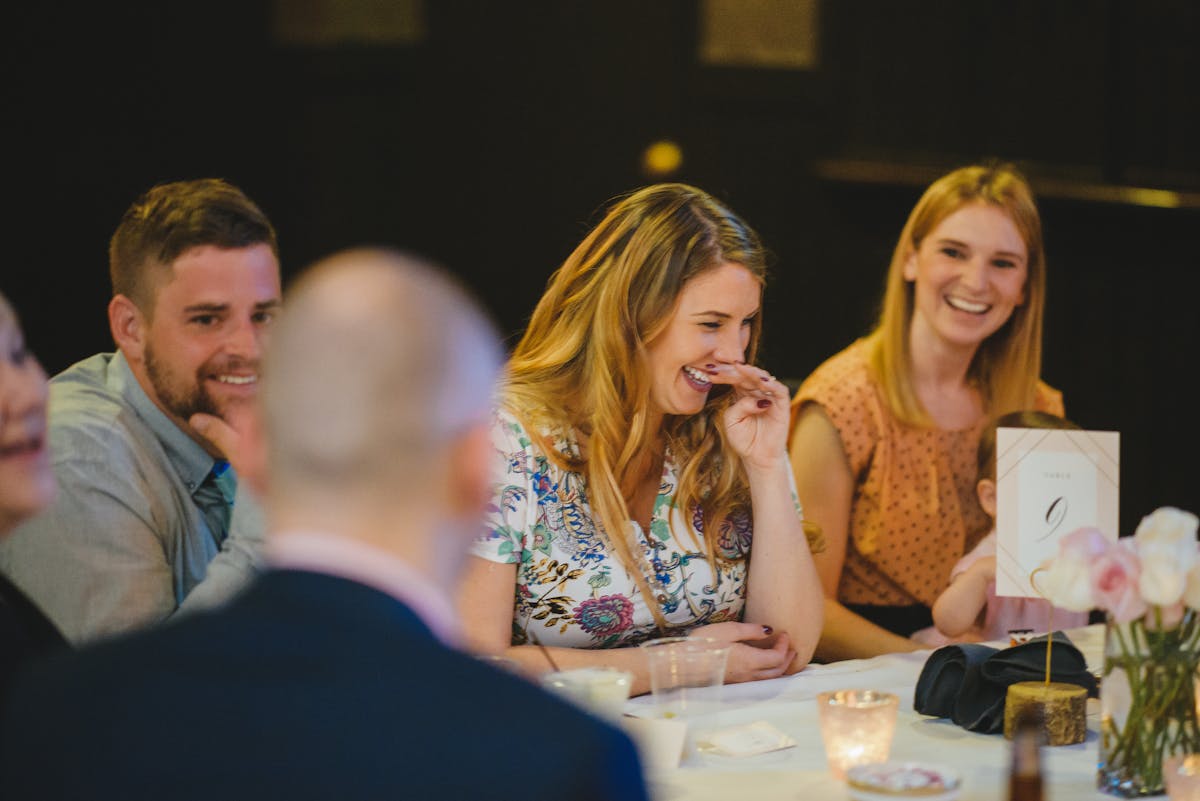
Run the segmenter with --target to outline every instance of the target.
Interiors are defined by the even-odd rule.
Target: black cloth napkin
[[[1046,634],[1016,646],[1000,649],[974,643],[945,646],[933,652],[925,664],[917,682],[914,699],[914,709],[921,714],[951,718],[955,724],[971,731],[993,733],[1002,731],[1005,699],[1008,686],[1019,682],[1045,679]],[[1092,697],[1097,695],[1098,687],[1094,676],[1089,672],[1083,655],[1063,632],[1054,632],[1051,645],[1052,681],[1074,684],[1085,688]]]

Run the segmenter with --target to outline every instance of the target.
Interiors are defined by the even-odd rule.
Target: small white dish
[[[961,790],[961,775],[945,766],[926,763],[904,762],[884,762],[857,766],[848,770],[846,780],[850,798],[856,801],[895,801],[899,799],[919,799],[923,801],[952,801],[958,798]]]

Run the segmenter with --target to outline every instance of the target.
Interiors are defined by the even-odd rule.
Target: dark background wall
[[[820,65],[809,71],[715,68],[698,60],[699,6],[681,0],[499,3],[440,0],[424,4],[422,41],[412,45],[306,48],[281,45],[273,31],[285,2],[214,0],[203,4],[121,3],[70,10],[41,7],[7,11],[5,126],[9,141],[8,257],[0,284],[22,311],[29,338],[51,373],[110,344],[105,320],[107,239],[131,199],[154,182],[216,174],[239,184],[264,207],[279,228],[285,275],[344,245],[384,242],[426,254],[460,274],[484,300],[508,335],[519,332],[547,278],[609,198],[646,183],[639,156],[649,142],[667,137],[681,144],[686,162],[673,178],[697,184],[723,198],[758,228],[777,258],[766,305],[766,365],[778,375],[799,378],[868,328],[894,238],[925,183],[948,168],[991,155],[1020,162],[1040,191],[1050,266],[1045,378],[1066,393],[1068,415],[1084,426],[1122,431],[1122,531],[1159,504],[1200,509],[1197,426],[1192,377],[1200,350],[1200,209],[1151,207],[1113,197],[1112,186],[1176,189],[1185,207],[1200,193],[1200,16],[1192,2],[989,0],[970,2],[828,0],[820,5]]]

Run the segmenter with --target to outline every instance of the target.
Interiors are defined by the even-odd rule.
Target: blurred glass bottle
[[[1041,715],[1032,711],[1027,711],[1016,720],[1012,744],[1012,755],[1008,799],[1012,801],[1044,801],[1041,760],[1041,749],[1044,739],[1043,721]]]

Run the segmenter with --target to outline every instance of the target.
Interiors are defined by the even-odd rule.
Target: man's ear
[[[108,306],[108,315],[111,334],[118,348],[124,353],[127,360],[138,362],[143,361],[147,322],[142,312],[132,300],[124,295],[118,294],[113,297]]]

